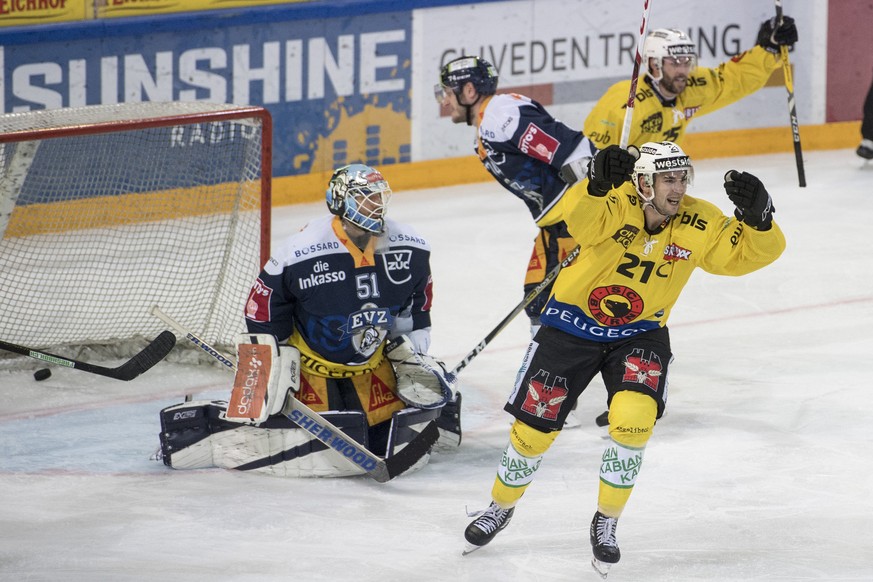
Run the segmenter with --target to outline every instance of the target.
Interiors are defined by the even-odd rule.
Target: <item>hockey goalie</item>
[[[363,470],[287,416],[291,399],[297,399],[376,455],[387,458],[397,453],[434,419],[441,432],[436,448],[457,447],[461,439],[460,414],[461,394],[455,390],[455,380],[440,361],[429,355],[432,293],[429,244],[414,228],[385,217],[391,190],[378,170],[359,163],[336,169],[327,188],[326,199],[330,214],[314,220],[286,241],[269,260],[252,287],[244,310],[248,332],[237,337],[237,369],[229,401],[189,401],[161,410],[161,458],[166,465],[176,469],[214,467],[265,472],[279,476],[345,476],[361,474]],[[428,451],[408,471],[423,467],[430,457]]]

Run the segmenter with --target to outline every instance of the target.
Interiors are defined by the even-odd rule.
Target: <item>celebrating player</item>
[[[335,170],[325,194],[330,215],[314,220],[286,241],[267,262],[251,291],[244,309],[248,331],[240,341],[256,337],[259,343],[274,344],[282,369],[270,382],[273,417],[266,413],[250,426],[224,420],[226,403],[198,402],[181,404],[161,411],[163,462],[175,468],[209,466],[264,471],[283,476],[339,476],[359,473],[341,454],[327,447],[279,413],[290,385],[296,397],[378,455],[390,454],[406,427],[422,426],[439,415],[444,406],[449,412],[460,409],[458,398],[449,401],[453,384],[441,364],[427,354],[430,341],[432,289],[429,243],[410,226],[385,218],[391,190],[382,175],[370,166],[354,164]],[[460,441],[459,418],[454,425],[439,424],[452,430],[458,445]],[[237,386],[246,383],[238,371]]]
[[[645,142],[666,140],[681,144],[691,118],[702,116],[738,101],[762,88],[775,70],[782,66],[779,56],[780,46],[793,46],[799,37],[793,17],[785,16],[778,26],[773,18],[761,24],[755,46],[714,68],[697,67],[697,48],[685,32],[675,29],[657,29],[648,34],[643,46],[643,57],[647,70],[637,88],[632,121],[627,144],[639,146]],[[613,84],[598,101],[585,120],[583,133],[599,148],[619,143],[630,86],[630,79]]]
[[[573,187],[567,195],[565,216],[570,234],[582,242],[582,251],[575,264],[561,271],[541,316],[542,326],[530,343],[505,410],[515,417],[492,490],[492,503],[465,529],[466,554],[487,544],[511,521],[515,506],[536,474],[544,455],[563,427],[564,419],[594,376],[599,372],[608,390],[610,439],[602,455],[597,509],[589,527],[594,567],[603,575],[621,558],[615,529],[640,470],[646,445],[667,403],[668,371],[672,358],[667,321],[678,296],[696,267],[713,274],[737,276],[750,273],[775,261],[785,248],[785,238],[772,217],[774,209],[763,183],[750,173],[729,171],[723,187],[735,207],[734,217],[725,217],[715,205],[685,194],[694,177],[691,161],[679,146],[670,142],[643,143],[638,158],[614,145],[599,152],[592,162],[588,181]]]
[[[688,124],[692,118],[710,113],[735,102],[761,89],[774,71],[782,65],[779,56],[780,46],[793,46],[798,37],[794,18],[785,16],[780,26],[771,18],[760,25],[756,46],[713,69],[697,67],[697,48],[685,32],[675,29],[657,29],[648,34],[643,46],[643,57],[647,71],[637,89],[632,120],[627,141],[629,145],[640,146],[644,143],[666,140],[682,145]],[[590,112],[584,124],[584,133],[599,149],[618,143],[621,137],[618,133],[623,127],[630,84],[628,80],[619,82],[610,87]],[[596,424],[603,426],[609,421],[605,412],[596,418]]]

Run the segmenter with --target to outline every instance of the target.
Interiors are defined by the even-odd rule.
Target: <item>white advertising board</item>
[[[609,85],[630,77],[644,8],[644,0],[614,0],[606,3],[581,0],[521,0],[416,10],[413,14],[413,44],[412,159],[425,160],[472,154],[474,131],[440,116],[440,109],[432,95],[441,64],[463,54],[477,55],[492,62],[500,72],[500,92],[514,89],[526,95],[528,90],[540,92],[551,97],[541,101],[551,113],[572,127],[580,128],[592,106]],[[648,28],[678,28],[686,31],[698,45],[699,66],[713,67],[755,44],[760,22],[775,15],[774,3],[758,0],[735,0],[727,3],[697,0],[651,0]],[[824,91],[827,14],[827,0],[815,0],[806,2],[790,1],[784,4],[785,14],[795,17],[801,38],[790,57],[793,65],[797,111],[801,124],[825,122]],[[781,126],[789,124],[785,86],[771,86],[711,115],[696,118],[688,130],[694,132]]]

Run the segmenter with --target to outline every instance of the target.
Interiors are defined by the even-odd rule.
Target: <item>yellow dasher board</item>
[[[189,12],[207,10],[261,6],[308,2],[309,0],[173,0],[95,0],[94,5],[95,17],[100,18],[127,17],[133,16]]]
[[[94,0],[0,0],[0,27],[54,23],[85,20],[94,17]]]

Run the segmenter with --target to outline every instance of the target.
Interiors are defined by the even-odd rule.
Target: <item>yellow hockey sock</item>
[[[629,498],[642,463],[645,447],[654,427],[657,411],[657,403],[653,398],[641,393],[629,391],[620,391],[613,397],[609,412],[609,432],[611,440],[604,451],[601,464],[598,503],[599,512],[610,517],[619,518]]]
[[[517,419],[512,426],[510,434],[510,440],[504,452],[492,490],[492,498],[500,507],[507,509],[514,506],[521,497],[532,480],[545,452],[551,445],[559,431],[545,433],[531,427]]]

